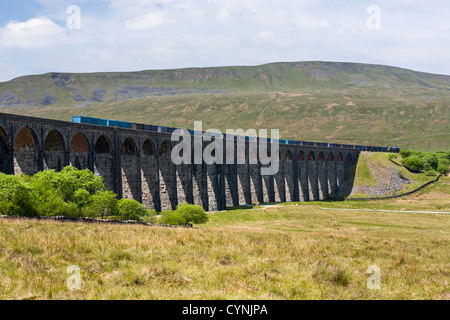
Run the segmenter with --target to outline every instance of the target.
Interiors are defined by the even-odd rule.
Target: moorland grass
[[[192,229],[168,229],[159,227],[95,225],[17,220],[0,220],[0,299],[450,299],[450,251],[450,215],[423,213],[358,212],[325,210],[320,208],[374,208],[448,210],[449,179],[445,178],[417,195],[389,201],[355,202],[357,201],[296,203],[279,207],[269,207],[221,212],[210,215],[210,220],[206,225]],[[78,265],[81,270],[81,290],[67,290],[67,266]],[[381,271],[381,290],[367,289],[367,267],[377,265]]]

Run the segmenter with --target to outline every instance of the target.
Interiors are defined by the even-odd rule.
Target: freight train
[[[172,133],[179,128],[150,125],[133,123],[129,122],[96,118],[81,116],[73,116],[73,122],[76,123],[88,124],[122,128],[157,132]],[[267,142],[277,142],[280,144],[285,144],[309,146],[332,147],[353,149],[357,149],[361,151],[378,152],[382,152],[399,153],[401,148],[389,146],[385,147],[374,146],[354,145],[330,143],[313,142],[267,138]],[[223,139],[235,139],[234,135],[221,134]],[[254,137],[244,136],[246,137],[238,137],[238,139],[244,139],[247,141],[254,141]],[[195,134],[195,130],[188,130],[192,136]]]

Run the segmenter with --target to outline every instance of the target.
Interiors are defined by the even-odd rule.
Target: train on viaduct
[[[346,178],[346,167],[356,162],[360,151],[352,148],[323,146],[279,144],[280,159],[278,173],[271,176],[261,176],[261,165],[247,162],[243,164],[209,164],[174,164],[171,159],[171,150],[177,142],[172,142],[170,133],[149,131],[61,121],[0,113],[0,172],[11,174],[26,174],[31,175],[43,170],[50,169],[60,170],[69,165],[82,169],[90,169],[97,175],[102,176],[108,189],[115,192],[122,198],[134,199],[143,203],[147,208],[159,211],[174,209],[178,203],[187,202],[201,205],[206,211],[215,211],[224,210],[228,207],[256,203],[302,201],[325,199],[340,189]],[[203,142],[203,149],[209,142]]]

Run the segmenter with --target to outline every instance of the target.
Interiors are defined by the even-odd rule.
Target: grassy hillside
[[[53,73],[43,75],[22,77],[0,84],[0,112],[5,112],[67,120],[71,120],[71,115],[83,115],[170,126],[193,128],[193,120],[203,120],[206,128],[217,128],[223,130],[230,128],[279,128],[283,138],[292,139],[375,145],[391,145],[422,150],[450,149],[449,127],[450,97],[450,76],[422,73],[388,66],[347,63],[317,62],[298,62],[294,63],[276,63],[252,67],[229,67],[147,71],[128,73],[62,74]]]
[[[405,193],[415,189],[429,181],[434,180],[437,176],[429,176],[424,173],[413,173],[409,171],[401,165],[402,156],[398,153],[396,159],[390,160],[387,153],[380,153],[362,152],[358,158],[358,162],[346,169],[348,178],[345,182],[342,194],[351,198],[372,197],[379,197]]]
[[[448,198],[450,183],[448,177],[418,194],[397,200],[365,202],[316,202],[247,210],[236,210],[213,214],[208,225],[192,229],[167,229],[158,227],[97,225],[9,220],[0,219],[0,299],[15,299],[450,299],[449,267],[450,216],[446,214],[405,212],[408,210],[448,211]],[[75,264],[81,268],[81,290],[69,291],[66,285],[68,277],[67,268]],[[369,275],[365,273],[370,265],[377,265],[381,271],[381,290],[369,290],[366,285]],[[400,212],[368,212],[364,209],[381,209],[404,210]],[[353,211],[345,209],[358,209],[363,211]]]

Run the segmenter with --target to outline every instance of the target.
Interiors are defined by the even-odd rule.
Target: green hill
[[[374,145],[391,145],[422,150],[450,149],[449,123],[450,99],[450,76],[429,74],[387,66],[350,63],[324,62],[294,62],[290,63],[276,63],[250,67],[237,67],[197,68],[133,72],[78,74],[56,73],[21,77],[0,84],[0,112],[21,114],[69,121],[74,114],[177,127],[192,128],[194,120],[202,120],[205,128],[217,128],[223,130],[230,128],[279,128],[282,138],[291,139]]]

